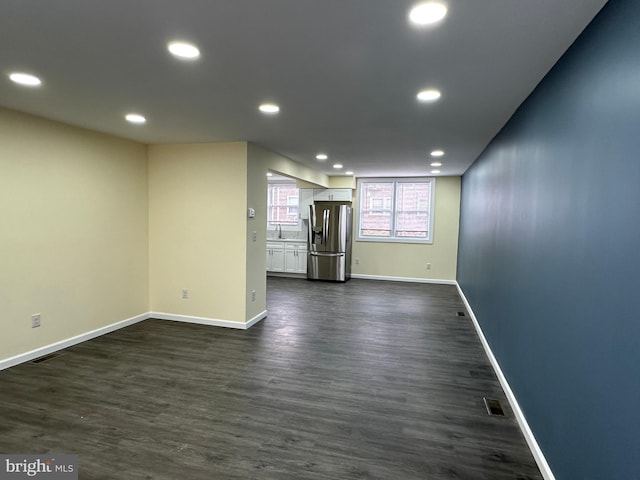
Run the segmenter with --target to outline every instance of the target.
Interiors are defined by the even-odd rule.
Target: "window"
[[[288,207],[287,212],[288,215],[296,215],[297,217],[298,209],[298,194],[297,191],[295,195],[288,195],[287,198],[287,203]]]
[[[295,183],[268,183],[268,198],[267,203],[268,225],[297,226],[299,221],[298,208],[298,203],[299,193]]]
[[[416,243],[431,243],[433,239],[433,218],[432,211],[435,179],[431,178],[410,178],[402,179],[385,178],[381,179],[362,179],[358,180],[359,200],[359,210],[357,234],[357,241],[382,241]]]

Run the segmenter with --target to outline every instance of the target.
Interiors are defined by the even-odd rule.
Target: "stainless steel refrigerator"
[[[351,275],[351,242],[352,220],[352,208],[349,204],[330,202],[317,202],[310,206],[308,245],[307,278],[314,280],[325,280],[343,282],[347,281]]]

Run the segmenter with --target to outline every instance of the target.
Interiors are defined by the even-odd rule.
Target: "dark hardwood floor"
[[[246,331],[154,320],[149,320],[62,351],[59,356],[44,362],[23,364],[0,372],[0,453],[67,453],[80,455],[80,479],[371,479],[400,480],[420,479],[519,480],[542,479],[468,318],[456,315],[465,308],[453,286],[355,280],[338,284],[283,278],[268,278],[268,318]],[[487,416],[482,397],[499,398],[508,413],[506,417]]]

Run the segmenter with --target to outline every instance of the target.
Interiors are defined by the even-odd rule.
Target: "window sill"
[[[389,243],[393,243],[416,244],[433,244],[433,239],[424,239],[402,238],[386,238],[382,237],[374,238],[364,238],[358,237],[354,239],[356,242],[360,242]]]

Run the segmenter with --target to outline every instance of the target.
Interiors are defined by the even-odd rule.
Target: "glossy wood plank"
[[[268,279],[268,318],[247,331],[150,320],[68,349],[57,358],[38,364],[25,364],[0,372],[0,451],[6,453],[72,452],[80,456],[81,479],[134,478],[163,479],[446,479],[537,480],[541,478],[468,317],[456,316],[465,309],[453,286],[353,280],[340,284],[272,277]],[[508,414],[506,418],[488,417],[482,400],[484,396],[500,399]]]

